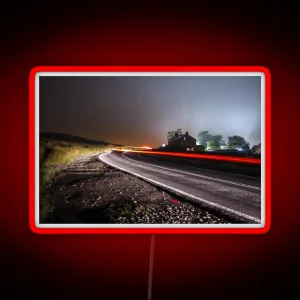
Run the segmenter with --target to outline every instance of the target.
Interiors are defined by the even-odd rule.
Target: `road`
[[[216,211],[234,218],[243,223],[261,223],[261,189],[260,166],[243,166],[239,164],[216,162],[211,162],[208,160],[194,160],[164,157],[142,153],[118,152],[100,154],[99,159],[109,165],[135,175],[167,190],[179,196],[197,203],[202,206]]]

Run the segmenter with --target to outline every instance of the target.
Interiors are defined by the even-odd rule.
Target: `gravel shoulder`
[[[114,169],[105,165],[99,161],[98,156],[92,155],[79,157],[71,164],[67,165],[57,165],[55,178],[52,184],[47,188],[47,193],[51,201],[52,209],[46,220],[41,221],[41,223],[62,223],[133,224],[226,224],[233,223],[233,221],[217,215],[193,204],[177,198],[142,180],[133,176]]]

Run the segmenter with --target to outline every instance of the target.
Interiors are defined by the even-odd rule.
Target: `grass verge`
[[[40,222],[46,221],[50,213],[53,209],[53,205],[51,203],[51,196],[49,192],[49,188],[54,180],[57,173],[57,166],[62,165],[67,165],[73,162],[75,158],[82,156],[93,154],[97,155],[98,154],[107,151],[111,149],[112,145],[104,144],[103,145],[77,142],[56,140],[46,139],[41,139],[40,142],[39,156],[40,162],[40,185],[39,187],[40,191],[39,195],[40,217]]]

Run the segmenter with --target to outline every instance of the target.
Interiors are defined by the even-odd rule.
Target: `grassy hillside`
[[[66,142],[75,142],[88,144],[99,145],[107,145],[110,143],[103,141],[98,141],[85,138],[72,135],[64,133],[48,132],[41,132],[40,135],[40,139],[43,140],[52,140]]]
[[[101,141],[95,141],[80,137],[59,133],[41,133],[40,136],[39,154],[40,168],[40,218],[44,219],[51,210],[51,205],[47,189],[53,180],[56,174],[56,167],[59,165],[64,165],[72,163],[76,157],[93,154],[96,155],[102,152],[109,151],[114,145]]]

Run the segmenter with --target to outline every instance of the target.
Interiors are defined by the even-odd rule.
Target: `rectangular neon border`
[[[271,78],[270,71],[266,68],[262,66],[40,66],[32,69],[29,78],[29,222],[30,228],[34,233],[43,234],[261,234],[269,231],[271,224],[271,127]],[[38,72],[175,72],[251,72],[259,72],[264,74],[265,82],[265,130],[262,134],[265,138],[263,155],[265,155],[265,187],[264,191],[265,195],[265,226],[256,228],[243,228],[240,224],[238,228],[203,228],[119,228],[58,228],[41,228],[36,226],[35,221],[35,153],[36,149],[35,140],[35,79]],[[53,224],[58,226],[62,224]]]

